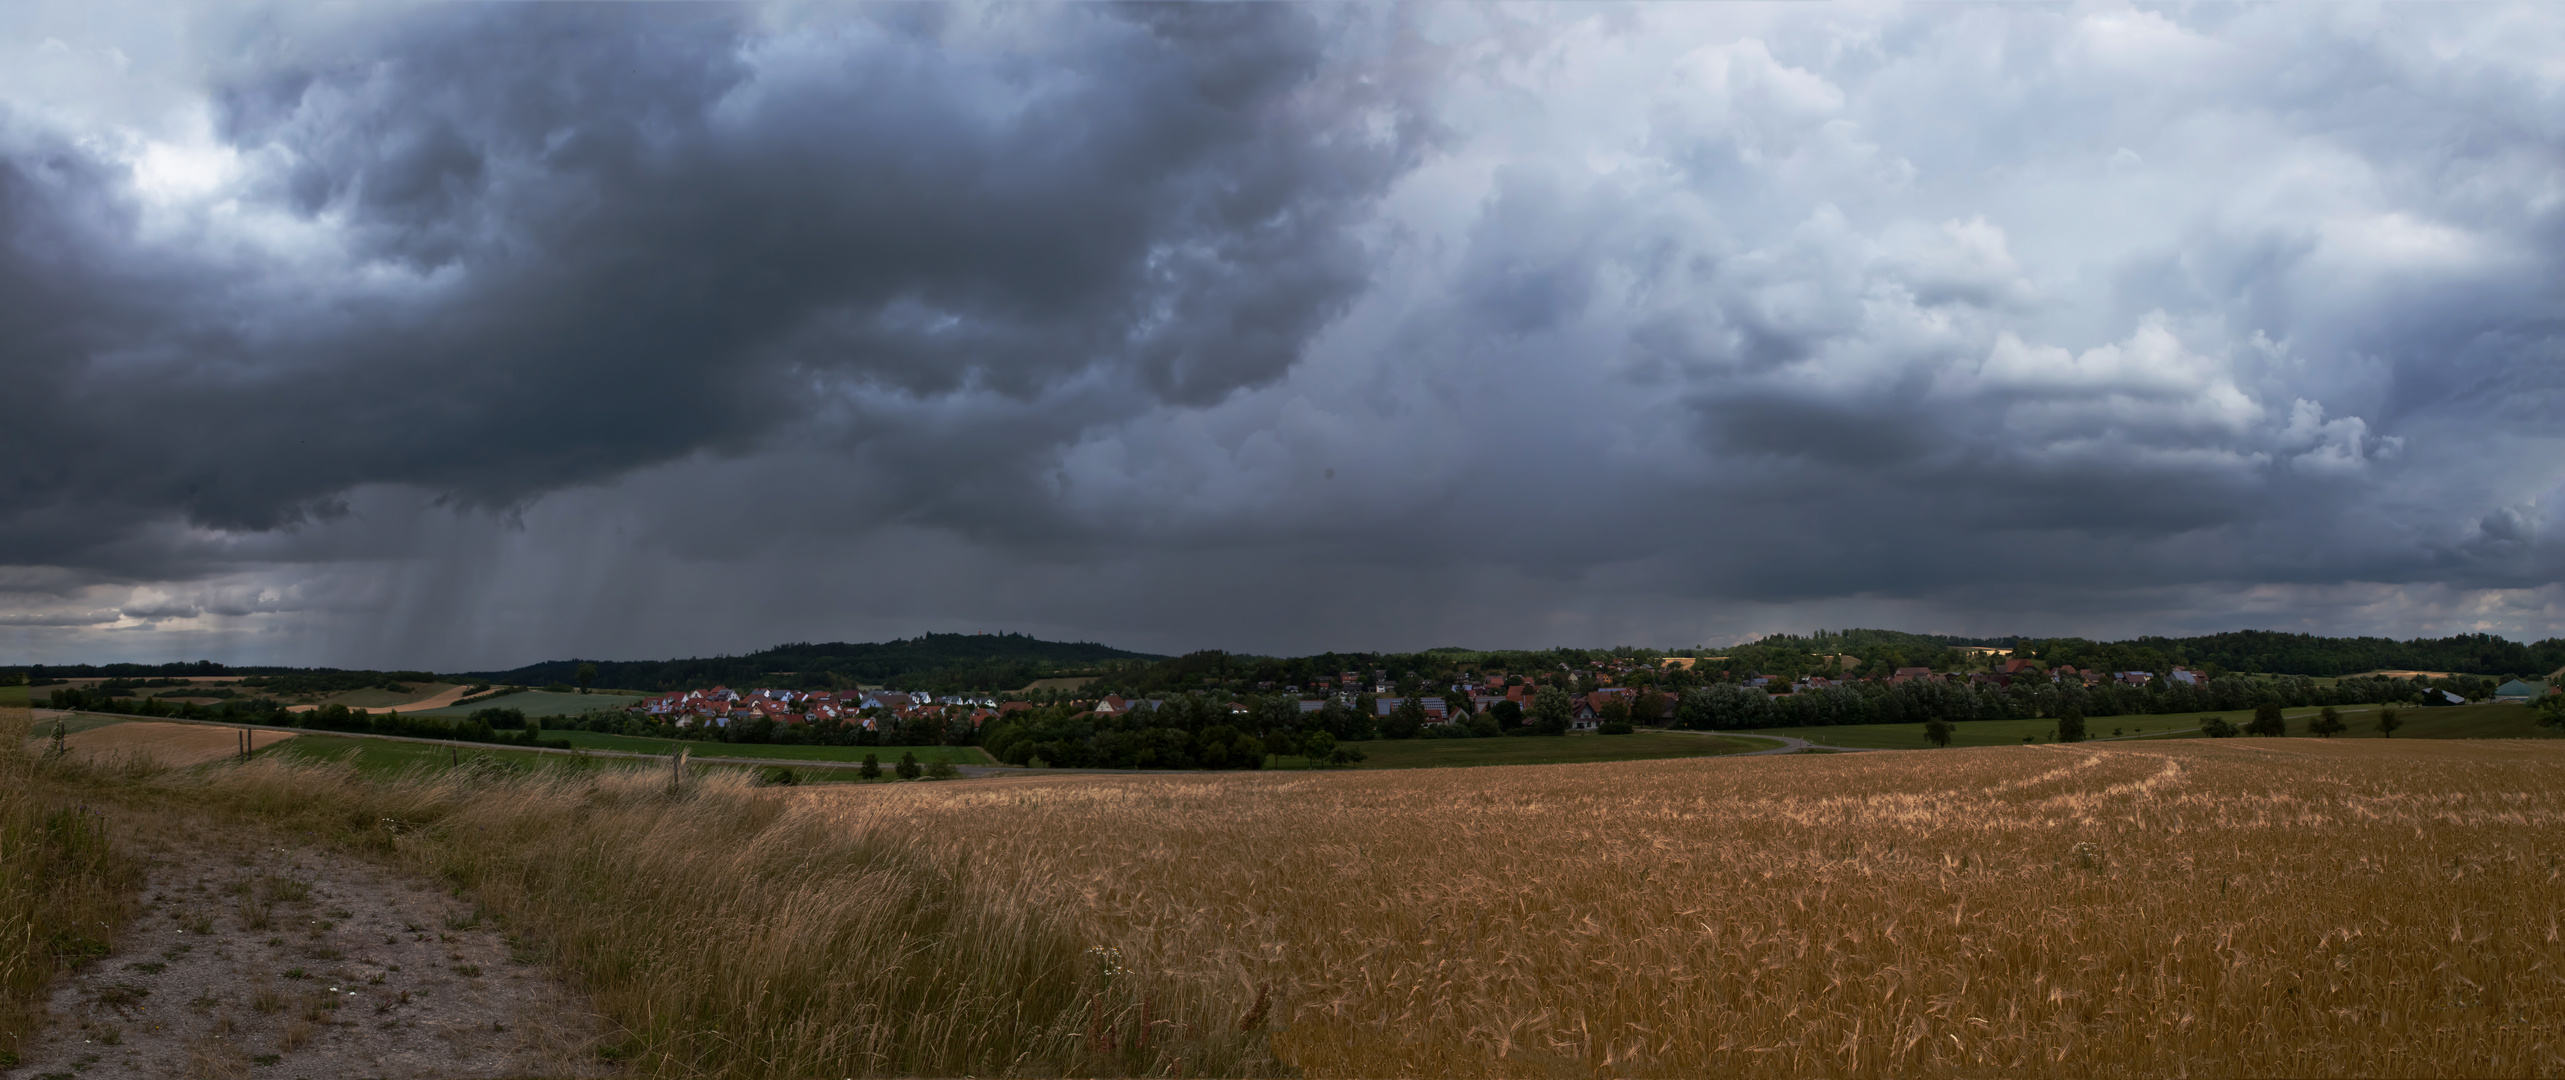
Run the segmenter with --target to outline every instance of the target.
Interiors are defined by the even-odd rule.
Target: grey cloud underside
[[[160,222],[138,166],[32,110],[0,114],[0,364],[22,401],[0,477],[0,566],[59,568],[19,619],[244,619],[379,604],[456,624],[483,592],[572,578],[645,622],[672,566],[755,566],[875,549],[954,606],[1101,633],[1185,616],[1070,583],[1108,566],[1126,594],[1155,558],[1187,568],[1170,587],[1276,608],[1263,647],[1324,648],[1371,604],[1443,633],[1489,624],[1549,645],[1500,587],[1569,613],[1895,601],[1916,612],[2056,611],[2066,631],[2115,612],[2162,611],[2192,630],[2254,587],[2540,590],[2565,577],[2565,95],[2537,43],[2565,40],[2550,9],[1658,8],[1077,7],[432,7],[330,25],[233,23],[202,90],[256,237],[191,237]],[[353,568],[296,592],[241,568],[363,564],[436,585],[372,587]],[[809,604],[856,613],[883,595],[856,576]],[[74,601],[82,581],[214,584]]]
[[[1037,54],[950,46],[964,13],[940,7],[873,9],[816,30],[830,48],[745,25],[745,9],[541,8],[422,11],[347,48],[244,73],[215,90],[218,134],[252,161],[254,199],[333,226],[349,245],[346,270],[393,279],[382,289],[292,280],[292,267],[232,266],[143,243],[119,170],[60,140],[20,139],[0,167],[0,281],[0,362],[29,394],[21,445],[81,450],[11,456],[7,562],[96,557],[124,530],[173,510],[217,528],[268,529],[331,510],[357,484],[406,482],[486,505],[508,503],[697,452],[747,452],[823,414],[973,391],[1026,400],[1082,378],[1123,387],[1117,405],[1201,404],[1277,378],[1364,282],[1363,253],[1347,231],[1411,152],[1397,140],[1356,137],[1345,114],[1374,104],[1319,70],[1322,28],[1293,7],[1059,8],[1015,13]]]

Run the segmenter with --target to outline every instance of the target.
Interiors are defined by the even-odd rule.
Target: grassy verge
[[[1561,764],[1713,756],[1772,748],[1776,744],[1770,740],[1718,735],[1652,732],[1618,736],[1574,735],[1559,737],[1526,736],[1480,739],[1380,740],[1351,744],[1367,754],[1360,769],[1394,769],[1502,765]],[[1306,758],[1283,757],[1269,768],[1302,769],[1314,767]]]
[[[128,777],[61,764],[48,784],[86,800],[286,831],[432,877],[470,898],[588,992],[626,1034],[606,1052],[646,1076],[718,1078],[771,1076],[1257,1074],[1273,1071],[1262,1030],[1241,1031],[1242,1003],[1124,967],[1039,900],[1044,865],[984,865],[961,850],[791,789],[754,786],[742,771],[708,771],[674,788],[664,767],[401,769],[370,774],[352,762],[311,763],[270,751],[252,762]]]
[[[142,881],[141,865],[110,843],[104,816],[39,782],[40,759],[28,742],[29,716],[24,708],[0,706],[0,1070],[17,1065],[22,1042],[43,1023],[47,990],[56,974],[104,955],[114,934],[134,914]]]

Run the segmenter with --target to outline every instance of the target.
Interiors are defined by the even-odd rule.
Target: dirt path
[[[52,999],[53,1024],[27,1046],[26,1063],[5,1076],[89,1080],[176,1077],[573,1077],[618,1075],[596,1050],[609,1029],[576,993],[561,985],[464,904],[427,885],[326,850],[223,836],[197,825],[158,837],[142,912],[111,954],[62,979]]]
[[[96,757],[130,754],[151,757],[171,767],[185,767],[223,759],[239,753],[241,729],[192,724],[131,721],[68,734],[64,740],[65,748],[75,754]],[[268,730],[249,731],[252,749],[263,748],[293,737],[293,733]],[[41,744],[50,741],[40,733]]]

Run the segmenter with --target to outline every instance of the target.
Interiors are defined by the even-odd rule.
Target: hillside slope
[[[493,683],[536,686],[575,682],[581,663],[596,663],[595,686],[656,691],[717,684],[826,687],[843,683],[886,684],[929,690],[1012,689],[1049,674],[1152,661],[1161,658],[1093,643],[1052,642],[1011,634],[933,634],[881,643],[800,643],[783,645],[742,656],[641,661],[552,660],[509,670],[470,673]]]

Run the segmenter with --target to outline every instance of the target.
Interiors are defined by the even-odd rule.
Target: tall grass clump
[[[1255,1073],[1268,1069],[1260,1035],[1178,1007],[1180,1001],[1106,961],[1110,948],[1081,936],[1040,901],[1041,865],[980,866],[955,849],[838,812],[816,813],[809,797],[730,774],[699,776],[673,787],[665,770],[593,773],[417,772],[371,781],[346,766],[262,761],[208,770],[165,786],[169,795],[299,830],[317,830],[440,877],[545,949],[626,1033],[602,1054],[633,1060],[646,1075],[697,1077]]]
[[[29,712],[22,708],[0,708],[0,1069],[17,1065],[22,1042],[43,1023],[46,994],[55,975],[105,955],[112,933],[132,915],[141,883],[140,865],[116,849],[99,812],[61,800],[39,774],[45,765],[30,744]]]

